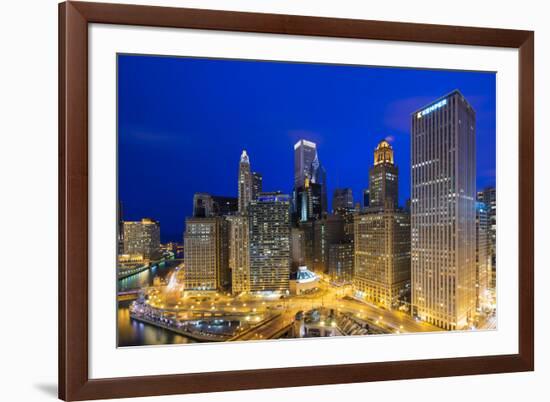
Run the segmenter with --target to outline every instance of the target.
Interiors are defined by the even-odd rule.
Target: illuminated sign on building
[[[440,101],[417,113],[417,118],[420,119],[421,117],[426,115],[432,112],[433,111],[438,109],[446,105],[447,103],[447,99],[444,99]]]

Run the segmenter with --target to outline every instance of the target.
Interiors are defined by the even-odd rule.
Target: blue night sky
[[[118,139],[119,197],[123,204],[125,221],[150,217],[160,221],[162,241],[181,241],[185,217],[192,214],[192,201],[194,192],[206,192],[216,195],[236,196],[239,157],[244,148],[249,153],[252,170],[263,174],[264,191],[278,190],[291,194],[293,181],[293,144],[302,138],[316,142],[320,160],[326,169],[330,205],[333,190],[338,187],[352,187],[356,202],[360,201],[362,189],[368,187],[368,171],[373,162],[373,150],[380,140],[386,138],[392,143],[399,172],[399,197],[401,206],[410,195],[410,113],[455,89],[459,89],[477,111],[477,189],[495,184],[496,75],[491,73],[271,62],[118,55]]]

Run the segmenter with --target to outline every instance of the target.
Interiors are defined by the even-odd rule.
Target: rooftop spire
[[[243,150],[241,155],[240,162],[241,163],[245,163],[249,164],[249,158],[246,152],[246,150]]]

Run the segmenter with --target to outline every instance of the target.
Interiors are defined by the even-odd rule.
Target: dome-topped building
[[[290,274],[290,290],[291,294],[300,294],[313,291],[318,288],[318,283],[320,279],[314,272],[308,270],[307,266],[300,266],[296,272]]]

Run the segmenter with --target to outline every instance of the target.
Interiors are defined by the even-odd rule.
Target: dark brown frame
[[[342,19],[145,6],[75,2],[59,4],[59,398],[66,400],[81,400],[284,387],[510,372],[534,371],[534,132],[534,32],[526,31]],[[519,262],[519,354],[508,355],[286,368],[190,374],[98,379],[89,379],[88,369],[88,28],[89,23],[99,23],[316,36],[519,48]]]

